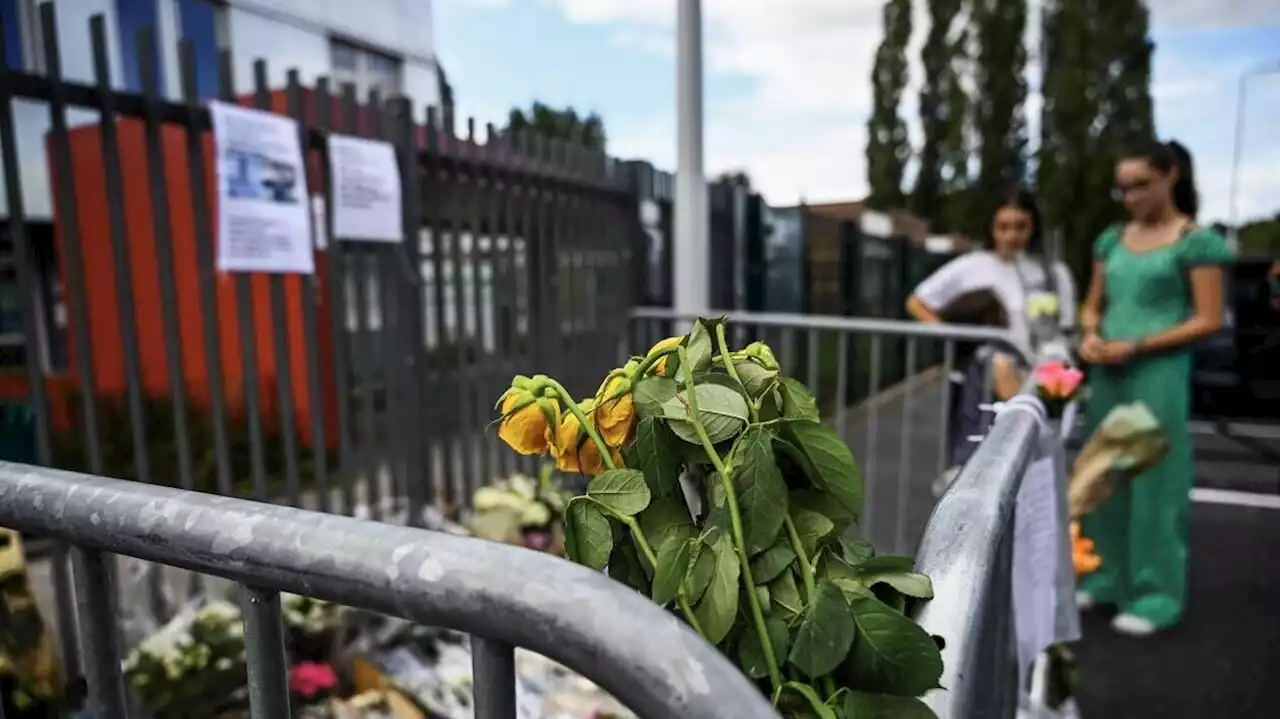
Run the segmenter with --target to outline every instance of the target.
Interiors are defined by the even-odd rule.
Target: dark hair
[[[1186,147],[1177,141],[1171,140],[1167,142],[1154,141],[1137,152],[1129,154],[1127,158],[1142,158],[1153,169],[1162,174],[1168,174],[1174,170],[1178,170],[1178,178],[1173,188],[1172,199],[1177,210],[1193,219],[1197,217],[1199,206],[1199,198],[1195,183],[1192,157]]]
[[[1008,326],[1008,313],[1004,305],[992,290],[983,288],[965,293],[952,300],[939,312],[941,319],[948,324],[990,326]]]
[[[994,242],[994,228],[996,217],[1001,209],[1007,207],[1013,207],[1023,211],[1030,215],[1032,227],[1027,249],[1031,253],[1039,253],[1042,249],[1043,216],[1035,194],[1030,190],[1020,186],[1016,186],[1008,189],[998,196],[997,200],[992,206],[984,228],[989,243]]]

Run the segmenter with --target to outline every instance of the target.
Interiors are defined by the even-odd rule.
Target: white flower
[[[1057,296],[1051,293],[1041,293],[1033,293],[1027,300],[1026,305],[1026,311],[1028,318],[1033,320],[1041,317],[1057,315],[1059,309],[1059,302]]]
[[[551,521],[551,513],[549,508],[544,504],[540,502],[530,502],[524,509],[521,516],[521,524],[524,526],[542,526]]]

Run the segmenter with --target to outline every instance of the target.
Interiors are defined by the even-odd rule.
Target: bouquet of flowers
[[[1063,410],[1077,395],[1084,378],[1083,372],[1063,362],[1050,362],[1036,366],[1035,377],[1038,395],[1052,418],[1061,417]]]
[[[247,702],[246,685],[247,679],[241,613],[235,605],[225,601],[207,600],[188,606],[164,627],[148,637],[130,653],[124,664],[125,678],[151,716],[160,719],[167,717],[217,717],[225,712],[242,709]]]
[[[564,554],[564,514],[571,495],[554,476],[554,468],[548,465],[541,470],[538,480],[519,474],[478,490],[473,497],[473,514],[468,526],[474,535],[484,539],[518,545],[560,556]]]
[[[801,382],[785,375],[771,348],[759,341],[731,351],[723,319],[700,319],[689,334],[666,339],[607,374],[594,396],[578,401],[555,379],[544,375],[517,376],[499,400],[498,437],[519,454],[552,456],[560,470],[589,476],[585,494],[573,497],[565,510],[566,554],[570,560],[607,574],[681,616],[695,632],[729,656],[787,719],[933,715],[918,696],[939,686],[944,666],[937,641],[909,617],[910,607],[934,596],[930,578],[915,571],[912,557],[880,555],[853,530],[863,511],[863,477],[843,437],[821,421],[816,399]]]

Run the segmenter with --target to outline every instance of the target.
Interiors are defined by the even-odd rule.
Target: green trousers
[[[1184,610],[1187,592],[1188,525],[1194,468],[1189,434],[1191,354],[1184,352],[1142,359],[1123,367],[1096,367],[1090,368],[1087,424],[1091,433],[1116,404],[1144,402],[1157,418],[1171,446],[1165,459],[1122,489],[1082,523],[1083,534],[1095,541],[1102,564],[1096,572],[1083,578],[1080,588],[1102,603],[1116,606],[1120,611],[1141,617],[1162,628],[1177,624]]]

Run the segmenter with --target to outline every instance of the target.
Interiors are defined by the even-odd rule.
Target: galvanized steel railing
[[[524,647],[559,662],[595,682],[642,717],[696,719],[777,719],[771,705],[738,669],[679,620],[639,594],[601,574],[551,556],[496,543],[262,503],[0,461],[0,525],[71,543],[81,642],[91,705],[100,719],[125,719],[127,710],[107,566],[111,552],[234,580],[243,586],[251,716],[274,719],[290,715],[279,591],[295,593],[471,633],[476,719],[515,718],[514,646]]]

